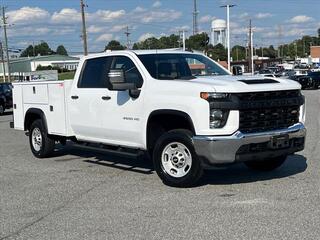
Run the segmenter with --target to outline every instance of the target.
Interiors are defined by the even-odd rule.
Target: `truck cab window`
[[[78,85],[79,88],[108,88],[108,78],[107,78],[112,58],[113,57],[99,57],[101,58],[88,59],[84,64],[84,66],[81,73]]]
[[[135,83],[137,87],[137,88],[141,88],[143,84],[143,79],[139,71],[136,66],[130,58],[123,56],[116,56],[118,57],[114,57],[114,58],[111,65],[111,70],[120,70],[120,69],[124,70],[126,82],[131,83]]]

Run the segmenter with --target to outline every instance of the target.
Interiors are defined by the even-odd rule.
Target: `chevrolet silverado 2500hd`
[[[80,61],[74,80],[13,83],[13,91],[14,105],[14,122],[10,125],[18,130],[28,131],[30,145],[33,155],[39,158],[48,157],[53,151],[57,142],[63,143],[67,140],[84,143],[99,143],[113,148],[117,147],[148,152],[153,160],[155,170],[165,184],[176,186],[189,186],[195,183],[201,176],[203,169],[224,164],[243,162],[249,167],[256,170],[272,170],[280,166],[289,155],[304,149],[306,131],[304,126],[305,114],[305,100],[300,91],[300,85],[292,80],[247,76],[234,76],[206,56],[189,52],[147,50],[149,51],[117,51],[87,56]]]

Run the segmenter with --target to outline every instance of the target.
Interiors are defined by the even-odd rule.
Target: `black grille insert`
[[[299,122],[300,106],[288,106],[290,107],[282,106],[284,107],[276,108],[253,109],[247,110],[240,110],[240,123],[239,130],[244,133],[260,132],[286,128],[295,124]]]

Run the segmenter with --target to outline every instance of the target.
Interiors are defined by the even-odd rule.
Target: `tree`
[[[56,53],[60,55],[63,55],[68,56],[68,55],[67,51],[63,45],[59,45],[57,48]]]
[[[223,45],[219,43],[220,44],[218,44],[214,46],[210,45],[208,47],[210,48],[207,51],[207,55],[213,59],[217,61],[226,61],[227,59],[227,53],[226,49]]]
[[[318,34],[318,38],[320,38],[320,28],[317,30]]]
[[[238,61],[246,59],[246,48],[242,46],[238,45],[234,46],[231,50],[231,54],[233,61]]]
[[[175,48],[180,47],[179,44],[179,36],[174,34],[169,35],[171,36],[163,36],[158,39],[154,37],[152,37],[148,38],[143,41],[138,42],[133,45],[133,48],[134,50],[139,49],[160,49]]]
[[[34,45],[29,45],[21,54],[20,56],[23,57],[42,55],[41,56],[56,54],[55,53],[49,46],[46,42],[42,41],[40,44],[33,46]]]
[[[209,41],[209,38],[207,33],[202,32],[202,33],[191,36],[186,41],[186,45],[187,49],[192,50],[197,50],[202,51],[207,50],[208,45]]]
[[[105,51],[108,50],[122,50],[126,49],[126,47],[122,45],[121,44],[120,42],[115,40],[111,40],[105,47]]]

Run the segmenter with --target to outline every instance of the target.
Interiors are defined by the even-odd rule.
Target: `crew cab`
[[[10,125],[18,130],[27,131],[32,152],[38,158],[49,157],[53,152],[58,141],[64,144],[68,139],[77,143],[98,143],[113,149],[118,148],[148,153],[153,161],[155,170],[164,183],[172,186],[185,187],[194,185],[202,175],[204,169],[243,161],[250,168],[263,171],[276,169],[286,160],[287,156],[304,149],[306,130],[304,125],[305,117],[305,101],[297,82],[286,79],[267,78],[254,76],[234,76],[211,59],[202,54],[181,51],[157,50],[132,51],[126,50],[90,55],[82,58],[73,80],[59,81],[21,82],[13,84],[14,112],[14,122]]]

